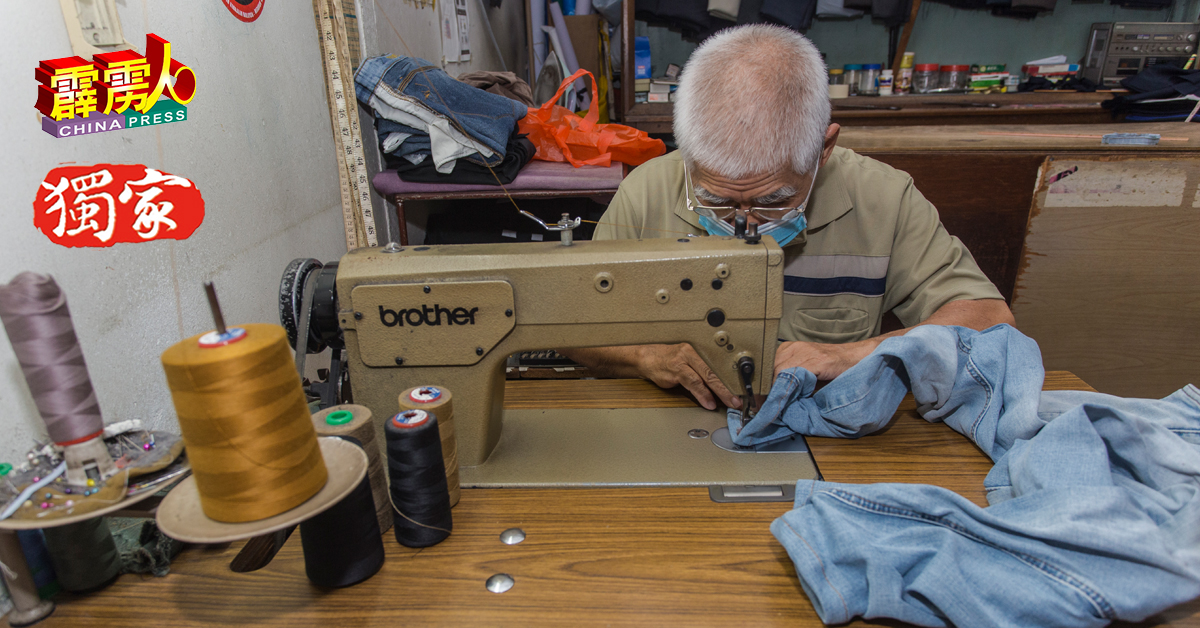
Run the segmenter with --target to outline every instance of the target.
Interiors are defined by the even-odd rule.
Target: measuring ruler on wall
[[[315,0],[318,17],[322,55],[337,157],[345,233],[348,250],[365,246],[377,246],[378,242],[371,199],[356,102],[352,100],[354,92],[351,78],[348,92],[345,77],[351,76],[349,68],[349,52],[345,37],[341,5],[337,0]]]

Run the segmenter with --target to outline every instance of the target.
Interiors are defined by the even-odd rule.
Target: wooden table
[[[43,626],[175,625],[337,626],[358,624],[487,626],[674,625],[821,626],[801,587],[787,553],[768,531],[769,522],[791,508],[791,503],[716,504],[702,487],[641,489],[467,489],[454,512],[454,535],[435,547],[415,551],[398,545],[389,531],[384,541],[388,557],[381,571],[366,582],[342,590],[320,590],[306,580],[298,533],[292,536],[271,564],[258,572],[235,574],[227,566],[242,544],[187,548],[175,560],[167,577],[123,575],[111,587],[88,596],[59,596],[60,606]],[[902,404],[895,422],[882,433],[855,441],[814,438],[808,439],[826,480],[844,482],[923,482],[954,490],[983,506],[982,480],[992,464],[975,446],[949,428],[918,419],[911,399]],[[508,381],[508,407],[683,407],[693,403],[683,394],[663,392],[640,380],[578,380],[574,381]],[[1200,626],[1200,602],[1194,601],[1167,611],[1144,625]],[[505,594],[492,594],[484,588],[485,579],[498,572],[512,574],[516,585]],[[1046,389],[1090,389],[1067,372],[1048,374]],[[497,535],[511,526],[523,528],[528,539],[515,547],[501,544]]]

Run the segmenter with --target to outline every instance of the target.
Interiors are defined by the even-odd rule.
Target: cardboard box
[[[588,70],[599,80],[601,69],[599,47],[599,30],[603,18],[597,14],[579,16],[565,16],[564,19],[580,68]]]

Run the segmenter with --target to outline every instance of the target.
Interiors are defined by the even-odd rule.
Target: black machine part
[[[316,282],[309,313],[309,330],[307,346],[307,354],[321,353],[325,348],[344,349],[344,342],[338,320],[338,307],[335,281],[338,267],[337,261],[324,264],[315,259],[301,258],[290,262],[282,275],[279,293],[279,304],[280,322],[286,331],[291,346],[295,346],[301,318],[301,310],[306,282],[311,280]]]

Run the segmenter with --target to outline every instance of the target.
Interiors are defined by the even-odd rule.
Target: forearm
[[[804,342],[789,342],[781,345],[776,354],[775,375],[787,368],[802,366],[815,374],[821,380],[831,380],[869,355],[887,338],[903,335],[915,327],[914,326],[856,342],[836,345]],[[1002,323],[1015,324],[1013,317],[1004,300],[994,299],[952,301],[944,305],[928,318],[917,325],[955,325],[980,330]]]
[[[640,369],[640,346],[615,346],[607,347],[556,349],[557,352],[586,367],[600,377],[622,378],[638,378],[642,377]]]

